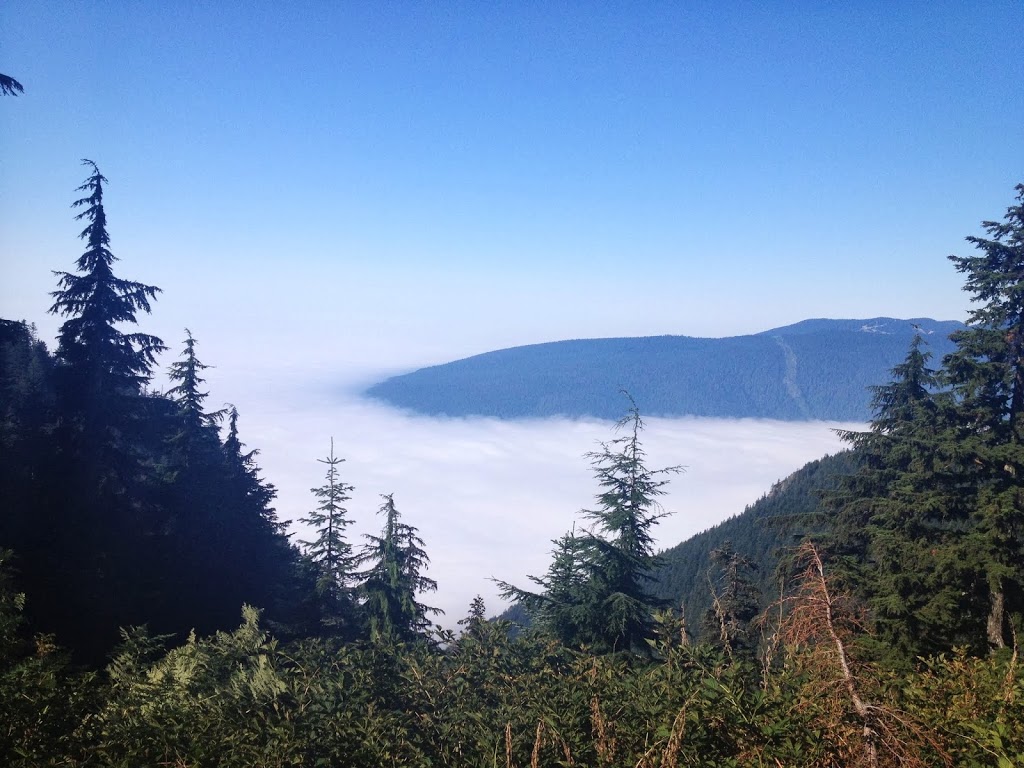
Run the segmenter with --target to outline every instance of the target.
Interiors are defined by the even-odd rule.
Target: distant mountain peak
[[[628,389],[646,415],[776,419],[865,421],[869,418],[870,386],[887,383],[890,370],[904,358],[914,333],[930,335],[929,348],[936,360],[954,349],[949,334],[964,327],[962,323],[924,318],[903,319],[878,317],[863,319],[811,319],[755,334],[714,339],[673,335],[645,337],[565,340],[498,350],[396,376],[373,385],[365,394],[396,406],[431,415],[464,416],[476,415],[503,418],[585,417],[618,418],[621,414],[620,389]]]

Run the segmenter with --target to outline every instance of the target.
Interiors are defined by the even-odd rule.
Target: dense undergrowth
[[[1016,766],[1024,762],[1024,675],[1014,650],[977,659],[962,652],[922,659],[905,669],[869,662],[837,597],[830,625],[814,584],[806,581],[783,612],[781,627],[763,620],[764,641],[758,654],[686,643],[677,621],[663,614],[650,659],[624,654],[593,655],[532,633],[509,639],[508,624],[470,616],[459,635],[440,631],[431,642],[343,644],[326,638],[280,643],[261,627],[257,609],[245,608],[239,629],[189,641],[168,650],[140,629],[129,632],[104,673],[76,672],[47,638],[18,642],[18,601],[8,590],[3,607],[3,654],[0,675],[0,753],[8,766],[210,767],[347,766],[905,766]],[[867,707],[866,719],[851,693]]]

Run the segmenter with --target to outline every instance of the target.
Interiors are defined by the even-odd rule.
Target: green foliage
[[[712,597],[712,605],[704,616],[704,636],[725,648],[730,655],[735,651],[752,651],[756,644],[751,632],[751,623],[760,611],[760,593],[752,578],[757,569],[756,563],[736,551],[729,541],[711,552],[711,561],[719,573],[708,575],[708,584]]]
[[[763,610],[779,596],[779,582],[776,574],[780,558],[793,543],[792,530],[795,525],[820,527],[822,494],[834,488],[841,478],[856,472],[857,456],[848,451],[810,462],[788,477],[776,483],[767,494],[752,504],[743,512],[660,553],[662,565],[654,571],[653,594],[676,608],[685,618],[689,631],[703,630],[701,619],[712,609],[712,596],[707,577],[716,573],[711,553],[728,544],[740,555],[759,566],[748,578],[761,596],[759,606]]]
[[[241,627],[163,651],[162,640],[140,630],[129,631],[108,669],[100,701],[91,704],[90,678],[71,678],[45,663],[15,661],[16,674],[10,674],[10,652],[0,658],[0,701],[7,733],[19,739],[13,748],[5,742],[7,764],[127,768],[142,765],[240,768],[320,765],[345,767],[506,765],[711,766],[780,765],[813,768],[863,764],[863,729],[840,684],[833,640],[820,618],[823,603],[811,592],[805,609],[785,612],[789,627],[770,648],[775,659],[730,659],[718,648],[680,643],[671,630],[654,642],[656,661],[621,654],[600,656],[574,652],[537,633],[510,639],[507,622],[486,622],[482,603],[475,601],[460,637],[448,636],[441,645],[396,643],[384,638],[368,646],[323,639],[281,644],[261,629],[257,610],[245,607]],[[856,683],[879,723],[878,765],[917,768],[935,765],[1000,766],[1017,764],[1024,752],[1024,676],[1015,656],[1004,654],[978,660],[962,653],[925,659],[909,673],[861,663],[853,667]],[[849,622],[840,624],[839,601],[830,600],[837,630],[851,641]],[[15,602],[6,589],[0,619],[8,618]]]
[[[971,312],[968,327],[952,336],[958,348],[944,359],[944,379],[956,399],[949,439],[960,441],[962,453],[956,466],[959,496],[969,501],[951,510],[952,524],[962,528],[953,547],[959,556],[970,561],[988,604],[985,635],[990,647],[1003,648],[1009,643],[1011,624],[1021,625],[1024,608],[1024,474],[1024,183],[1016,186],[1016,205],[1009,206],[1003,222],[982,222],[988,238],[967,237],[981,254],[967,257],[950,256],[958,271],[966,275],[965,289],[979,306]]]
[[[972,312],[968,327],[952,335],[956,350],[944,358],[941,371],[930,370],[920,337],[915,339],[904,362],[892,370],[892,383],[875,388],[875,415],[870,432],[846,434],[864,460],[862,468],[834,498],[833,541],[836,555],[845,559],[847,576],[871,607],[883,642],[906,656],[947,651],[964,644],[975,652],[1006,647],[1024,612],[1024,454],[1022,409],[1024,398],[1024,185],[1018,187],[1018,205],[1009,208],[1004,223],[982,223],[991,238],[968,237],[983,255],[950,258],[967,277],[965,288],[982,306]]]
[[[94,678],[91,674],[73,675],[68,671],[66,655],[55,646],[52,637],[44,635],[28,638],[25,633],[23,611],[26,600],[25,595],[14,591],[10,568],[12,554],[0,549],[0,763],[11,768],[28,768],[60,764],[60,758],[73,750],[73,731],[88,711],[94,694]]]
[[[670,475],[683,471],[678,465],[652,471],[646,465],[640,435],[644,426],[634,400],[627,394],[631,406],[627,415],[615,425],[626,434],[601,445],[601,450],[588,453],[600,490],[597,509],[582,511],[595,528],[578,535],[574,532],[559,539],[546,577],[531,577],[543,590],[539,595],[499,581],[505,597],[518,599],[534,611],[537,625],[570,646],[586,646],[601,652],[625,651],[646,653],[653,626],[652,613],[659,601],[650,595],[648,584],[659,561],[654,553],[652,529],[663,515],[657,502]]]
[[[416,528],[402,522],[391,495],[387,493],[378,513],[384,516],[385,522],[380,536],[366,535],[367,542],[358,558],[358,564],[370,566],[359,574],[363,580],[360,587],[363,613],[366,619],[371,641],[410,641],[422,636],[431,627],[428,615],[442,612],[417,601],[418,595],[425,591],[436,591],[437,583],[423,574],[429,562]]]
[[[181,424],[179,431],[170,439],[180,453],[180,460],[187,465],[191,459],[193,446],[205,436],[217,437],[216,429],[223,419],[226,412],[224,409],[208,413],[202,407],[209,394],[201,391],[201,385],[206,381],[201,375],[202,371],[210,367],[198,360],[195,349],[198,343],[187,328],[182,359],[171,364],[168,370],[168,378],[176,384],[165,393],[176,403]]]
[[[814,642],[785,648],[785,663],[762,672],[754,663],[732,662],[709,646],[683,646],[667,640],[658,644],[656,662],[627,657],[576,654],[537,634],[509,640],[506,624],[470,621],[461,637],[448,639],[446,650],[424,644],[339,645],[322,639],[281,646],[259,629],[254,611],[248,610],[238,631],[190,641],[160,657],[146,635],[132,634],[110,668],[111,687],[107,704],[80,729],[82,764],[126,768],[137,765],[240,766],[436,766],[497,765],[722,766],[773,765],[819,767],[860,764],[862,735],[841,688],[833,684],[834,661]],[[996,765],[1015,760],[1024,746],[1020,700],[1024,678],[1012,659],[977,660],[962,656],[929,658],[918,670],[897,676],[878,669],[858,668],[858,684],[883,716],[896,715],[880,743],[879,766]]]
[[[340,481],[338,467],[345,460],[335,457],[332,437],[330,452],[326,459],[317,460],[327,466],[325,485],[310,489],[320,504],[301,521],[313,527],[317,535],[313,542],[304,542],[305,554],[317,570],[316,591],[321,603],[322,622],[336,631],[342,629],[344,624],[353,624],[354,604],[353,582],[357,559],[345,536],[345,530],[351,523],[344,505],[354,487]]]

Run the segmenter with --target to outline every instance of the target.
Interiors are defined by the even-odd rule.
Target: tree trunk
[[[998,588],[992,591],[990,597],[990,610],[987,622],[987,637],[992,650],[1006,648],[1004,633],[1005,617],[1004,593],[1001,584]]]

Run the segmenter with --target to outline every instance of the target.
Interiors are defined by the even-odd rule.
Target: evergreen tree
[[[967,237],[983,254],[970,257],[949,257],[967,278],[965,288],[981,306],[971,313],[968,328],[952,335],[958,349],[945,357],[941,372],[929,369],[918,338],[890,384],[875,390],[875,418],[870,432],[846,434],[863,458],[863,469],[843,487],[832,528],[836,552],[852,563],[861,554],[864,565],[845,569],[868,601],[884,640],[911,655],[945,650],[960,644],[978,651],[1005,646],[1024,610],[1024,453],[1021,410],[1024,405],[1024,187],[1017,187],[1019,204],[1009,209],[1004,223],[983,222],[988,238]]]
[[[486,606],[483,599],[480,595],[476,595],[471,602],[467,616],[458,621],[458,625],[463,628],[460,637],[460,641],[471,639],[480,640],[485,633],[487,624],[486,613]]]
[[[552,565],[545,577],[529,577],[544,590],[536,594],[499,581],[504,597],[521,600],[535,613],[537,622],[568,645],[589,646],[600,652],[631,651],[646,653],[653,628],[653,610],[661,604],[647,588],[660,561],[654,552],[653,527],[665,514],[656,501],[669,481],[666,476],[683,471],[678,465],[656,470],[647,468],[640,436],[644,425],[635,402],[628,396],[631,404],[627,415],[615,427],[627,433],[602,445],[599,451],[588,453],[600,488],[597,509],[583,511],[584,516],[594,523],[594,529],[578,536],[573,533],[557,541]]]
[[[244,444],[239,437],[238,423],[239,415],[237,408],[230,404],[226,408],[228,419],[228,433],[222,446],[227,463],[228,475],[227,482],[235,494],[246,499],[248,508],[258,510],[258,516],[276,531],[282,532],[287,524],[278,522],[276,511],[271,505],[278,494],[274,484],[264,481],[260,476],[260,469],[256,461],[259,450],[244,451]]]
[[[266,607],[272,620],[288,622],[311,623],[308,614],[314,611],[307,603],[316,581],[311,577],[307,588],[297,549],[288,540],[287,528],[289,521],[280,521],[273,503],[277,496],[276,486],[261,477],[261,470],[257,462],[259,449],[247,450],[240,439],[238,426],[239,412],[233,404],[227,408],[228,418],[228,432],[223,447],[226,464],[226,476],[222,485],[237,516],[239,530],[247,535],[248,546],[240,548],[244,568],[257,587],[256,594],[244,598],[251,604]]]
[[[58,415],[54,428],[56,450],[52,466],[60,466],[59,477],[50,476],[47,495],[38,509],[37,528],[48,533],[37,568],[46,574],[36,599],[42,629],[54,631],[87,657],[102,657],[116,639],[118,626],[145,622],[151,614],[151,594],[157,579],[158,514],[152,467],[160,461],[165,437],[151,416],[167,411],[166,401],[141,396],[162,341],[148,334],[121,330],[120,326],[135,324],[139,311],[149,312],[159,288],[115,276],[103,196],[106,180],[92,161],[84,161],[91,173],[79,190],[86,194],[72,205],[83,210],[76,218],[87,223],[80,235],[87,247],[76,263],[78,274],[59,272],[50,312],[65,318],[59,331],[54,380]]]
[[[336,625],[351,617],[353,606],[351,589],[356,560],[351,547],[345,536],[345,530],[351,523],[344,503],[350,499],[349,494],[354,487],[341,481],[338,466],[345,460],[335,457],[332,437],[327,459],[317,459],[327,466],[325,484],[311,490],[320,504],[301,521],[313,527],[317,536],[312,542],[303,542],[306,556],[313,562],[318,573],[316,590],[320,599],[325,623]]]
[[[669,481],[667,476],[681,472],[683,467],[674,466],[653,470],[647,468],[640,438],[644,425],[635,402],[627,393],[630,403],[628,413],[616,426],[626,434],[601,445],[601,450],[587,454],[602,492],[597,496],[598,506],[593,510],[584,510],[583,515],[595,524],[595,530],[584,537],[592,617],[592,641],[595,647],[607,650],[646,650],[645,640],[651,635],[652,609],[659,603],[649,593],[647,585],[660,561],[654,552],[653,528],[665,514],[656,501]]]
[[[217,428],[226,413],[225,409],[207,413],[203,409],[203,404],[209,394],[200,389],[205,380],[201,375],[202,371],[211,367],[198,360],[195,350],[197,343],[189,330],[185,328],[186,336],[182,359],[171,364],[168,371],[168,378],[176,384],[165,393],[176,403],[181,427],[172,437],[172,442],[186,466],[189,462],[193,445],[204,437],[217,437]],[[214,440],[215,444],[219,447],[219,440]]]
[[[712,593],[712,606],[704,616],[704,634],[731,654],[735,651],[753,652],[755,644],[750,634],[750,624],[760,611],[760,592],[753,580],[752,576],[757,569],[757,564],[736,551],[731,542],[727,541],[709,554],[712,564],[718,568],[718,574],[713,577],[710,573],[708,577]]]
[[[958,349],[944,359],[945,380],[956,398],[956,416],[951,435],[959,442],[957,485],[974,495],[968,508],[958,508],[950,524],[959,529],[958,544],[960,558],[975,565],[989,604],[985,632],[990,647],[1004,648],[1011,633],[1011,622],[1019,627],[1024,611],[1024,485],[1024,184],[1017,185],[1017,204],[1009,207],[1003,222],[986,221],[981,224],[989,237],[967,237],[981,254],[967,257],[949,256],[958,271],[966,276],[965,289],[979,306],[970,313],[968,328],[953,335]]]
[[[79,237],[87,242],[86,251],[75,261],[79,274],[57,271],[59,289],[53,292],[54,302],[49,312],[68,318],[59,330],[57,358],[78,372],[77,381],[91,397],[102,393],[137,394],[141,386],[149,381],[156,354],[165,348],[160,338],[144,333],[124,333],[116,327],[122,323],[135,324],[138,311],[151,312],[150,300],[161,290],[157,287],[115,277],[112,268],[115,257],[109,249],[110,240],[103,200],[103,186],[107,181],[93,161],[82,160],[93,171],[79,190],[87,194],[73,203],[73,207],[85,208],[76,218],[88,222]]]
[[[526,610],[530,625],[556,638],[565,645],[571,646],[583,642],[583,638],[589,636],[589,628],[592,618],[589,614],[591,604],[588,593],[588,577],[586,567],[586,550],[583,539],[576,536],[575,529],[552,542],[555,546],[547,573],[543,577],[527,576],[530,580],[540,587],[541,592],[530,592],[501,581],[497,582],[505,599],[514,600]]]
[[[430,627],[429,615],[441,613],[439,609],[430,607],[418,601],[417,597],[421,592],[437,590],[437,583],[422,573],[429,563],[424,544],[415,527],[402,523],[391,494],[386,494],[378,513],[384,516],[385,522],[380,536],[366,535],[367,542],[358,558],[359,564],[370,566],[361,573],[363,605],[371,640],[377,641],[386,640],[408,641],[422,636]]]
[[[869,606],[883,646],[907,657],[945,650],[956,644],[974,645],[971,627],[976,624],[978,599],[972,576],[955,544],[961,528],[953,522],[970,502],[956,480],[959,446],[948,429],[955,405],[948,392],[941,391],[941,375],[929,366],[930,354],[923,349],[924,340],[917,334],[904,361],[893,369],[890,383],[872,388],[874,416],[869,431],[839,433],[855,448],[859,462],[858,472],[844,479],[839,489],[826,497],[829,555],[835,564],[839,583],[848,583]]]

